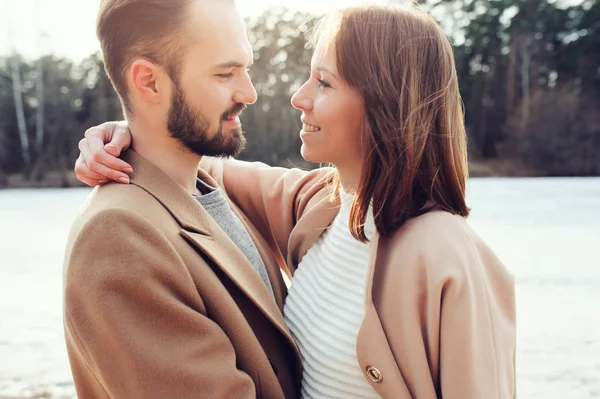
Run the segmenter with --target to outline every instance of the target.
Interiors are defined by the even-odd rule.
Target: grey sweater
[[[267,286],[272,295],[274,295],[271,283],[263,261],[256,247],[244,225],[231,208],[221,189],[213,187],[198,179],[197,183],[197,187],[202,194],[194,196],[214,220],[244,254]]]

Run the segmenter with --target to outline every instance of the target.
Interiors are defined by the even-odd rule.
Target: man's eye
[[[231,73],[221,74],[217,74],[216,76],[223,78],[229,78],[233,76],[233,73],[229,72]]]

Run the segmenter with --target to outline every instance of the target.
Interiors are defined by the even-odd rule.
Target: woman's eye
[[[233,73],[229,72],[231,73],[221,74],[217,74],[218,77],[225,78],[229,78],[233,76]]]
[[[330,85],[327,81],[321,79],[317,79],[317,80],[319,83],[319,87],[326,88],[332,87]]]

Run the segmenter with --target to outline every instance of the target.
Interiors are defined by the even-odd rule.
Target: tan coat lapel
[[[132,176],[131,183],[140,187],[155,197],[169,211],[182,227],[180,234],[201,252],[211,259],[265,315],[282,333],[292,344],[296,348],[290,333],[286,326],[280,309],[266,286],[246,257],[203,208],[186,190],[149,162],[133,151],[129,151],[121,157],[132,166],[135,172]],[[208,183],[217,186],[216,182],[206,174],[200,171],[199,176]],[[265,262],[271,261],[271,257],[265,256],[265,249],[257,245]],[[275,287],[280,288],[279,284],[274,276],[270,276]],[[254,233],[248,228],[252,238],[256,238]],[[241,217],[242,222],[247,224],[245,218]]]
[[[287,293],[287,289],[281,275],[281,267],[277,261],[267,243],[254,227],[248,218],[239,208],[239,207],[228,198],[231,207],[234,212],[240,219],[246,228],[256,246],[259,253],[264,263],[271,282],[277,305],[282,313],[286,294]]]
[[[294,271],[295,267],[299,264],[305,254],[321,235],[331,224],[339,212],[340,206],[340,198],[337,194],[332,198],[330,190],[324,189],[318,192],[311,201],[314,205],[312,203],[307,206],[307,211],[302,214],[290,236],[288,248],[288,266]]]

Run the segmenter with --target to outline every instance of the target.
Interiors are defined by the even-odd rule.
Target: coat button
[[[366,369],[366,372],[368,376],[373,382],[377,383],[381,383],[383,380],[383,375],[376,367],[372,366],[368,366]]]

